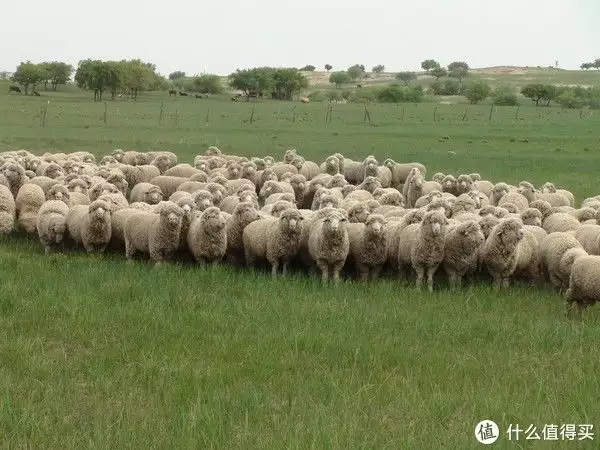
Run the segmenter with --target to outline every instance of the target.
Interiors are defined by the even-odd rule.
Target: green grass
[[[485,418],[495,420],[503,433],[510,423],[528,424],[594,423],[600,415],[597,378],[600,371],[600,314],[592,307],[581,323],[564,319],[562,298],[548,290],[519,285],[496,294],[486,282],[467,287],[452,295],[442,282],[433,294],[417,293],[409,283],[387,278],[369,286],[350,281],[334,289],[299,274],[275,281],[266,274],[222,267],[206,272],[192,266],[153,267],[146,263],[126,264],[123,255],[87,256],[77,251],[45,257],[38,242],[14,235],[0,244],[0,275],[0,442],[7,448],[359,448],[456,449],[479,448],[473,434],[475,424]],[[35,98],[4,96],[0,104],[0,150],[25,148],[35,152],[89,150],[100,156],[115,148],[168,149],[188,162],[210,144],[238,154],[281,156],[289,145],[307,157],[320,160],[336,151],[357,159],[367,156],[422,161],[430,172],[480,172],[485,178],[515,182],[525,179],[538,184],[550,180],[573,191],[578,198],[597,193],[597,153],[600,149],[599,116],[551,108],[521,107],[517,121],[514,108],[497,108],[489,124],[489,107],[468,107],[467,121],[462,121],[465,106],[439,105],[437,122],[433,122],[434,105],[369,105],[373,124],[363,123],[364,108],[359,105],[335,105],[331,124],[324,124],[325,104],[237,103],[219,100],[195,100],[148,94],[138,102],[108,102],[107,125],[103,123],[104,104],[92,104],[88,94],[58,94]],[[583,448],[576,443],[539,443],[533,448]],[[524,448],[529,442],[509,443],[504,433],[496,448]],[[40,106],[48,106],[45,128],[40,127]],[[163,124],[158,124],[160,105],[164,103]],[[253,105],[256,111],[252,125],[248,120]]]

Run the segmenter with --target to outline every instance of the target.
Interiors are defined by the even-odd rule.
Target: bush
[[[577,109],[583,107],[583,99],[577,96],[575,91],[571,89],[567,89],[559,95],[556,99],[557,103],[564,108],[573,109]]]
[[[421,102],[423,97],[423,90],[421,86],[401,86],[397,84],[392,84],[379,90],[377,94],[377,100],[384,103]]]
[[[470,103],[475,104],[480,102],[486,99],[491,93],[491,89],[489,85],[484,81],[481,80],[470,83],[466,88],[464,92],[465,97],[469,100]]]
[[[492,94],[493,102],[494,105],[505,106],[518,106],[519,104],[518,98],[516,93],[512,87],[508,86],[500,86],[495,89]]]
[[[447,80],[433,82],[430,87],[430,89],[434,95],[462,95],[464,91],[464,88],[460,82],[454,79],[445,79]]]
[[[323,91],[314,91],[309,94],[308,97],[311,102],[322,102],[327,100],[328,99],[327,94],[327,92]]]

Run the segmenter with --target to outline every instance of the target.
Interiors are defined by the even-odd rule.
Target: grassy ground
[[[451,295],[442,284],[435,294],[416,293],[410,284],[387,279],[368,286],[347,282],[335,290],[298,274],[275,282],[263,274],[222,268],[206,272],[190,266],[155,269],[147,263],[125,264],[123,255],[89,256],[78,253],[43,257],[39,243],[15,235],[2,243],[0,254],[0,336],[0,441],[8,448],[461,448],[477,448],[473,426],[482,419],[495,419],[504,435],[495,447],[520,449],[531,442],[508,443],[505,432],[509,423],[530,424],[595,423],[599,415],[597,374],[600,370],[600,314],[593,308],[581,324],[565,320],[561,298],[548,290],[518,285],[498,295],[484,282]],[[363,122],[364,108],[358,105],[335,105],[331,123],[325,124],[325,104],[295,105],[280,103],[256,103],[252,124],[249,119],[253,105],[148,95],[137,103],[108,101],[106,126],[103,121],[104,104],[93,104],[87,95],[56,95],[39,98],[5,96],[0,103],[0,149],[26,148],[35,152],[88,150],[100,155],[116,148],[171,149],[187,161],[213,143],[236,154],[281,156],[290,145],[309,158],[320,159],[336,151],[359,159],[370,153],[381,159],[420,160],[433,172],[479,172],[486,178],[516,182],[526,179],[539,184],[550,179],[581,197],[598,193],[596,163],[600,142],[599,116],[548,108],[521,107],[516,120],[514,108],[496,109],[489,123],[489,107],[469,107],[464,121],[465,106],[440,105],[433,120],[434,105],[370,105],[371,124]],[[535,448],[582,448],[582,444],[538,443]],[[45,126],[41,128],[40,106],[48,107]]]

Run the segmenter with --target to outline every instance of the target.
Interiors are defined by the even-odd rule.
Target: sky
[[[561,68],[576,69],[583,62],[600,58],[600,0],[416,0],[409,2],[398,0],[308,0],[290,3],[280,0],[215,0],[208,2],[193,0],[181,0],[171,3],[134,0],[104,0],[98,10],[88,3],[72,0],[41,1],[33,0],[26,3],[6,2],[2,7],[5,19],[0,29],[0,70],[13,71],[21,61],[65,61],[76,66],[78,61],[87,58],[113,60],[138,58],[155,64],[162,75],[181,69],[188,74],[211,73],[226,75],[238,69],[260,66],[299,67],[311,64],[322,70],[326,63],[341,71],[354,64],[364,64],[368,71],[373,65],[384,64],[387,71],[420,70],[421,61],[432,58],[445,65],[453,61],[466,61],[472,68],[504,65],[525,66],[553,66],[557,59]]]

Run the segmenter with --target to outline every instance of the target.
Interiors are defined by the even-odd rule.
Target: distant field
[[[498,295],[485,281],[450,294],[442,278],[433,294],[415,292],[412,280],[399,282],[391,276],[369,286],[350,281],[334,289],[296,272],[284,280],[271,280],[267,274],[221,267],[206,272],[192,266],[153,267],[146,263],[126,264],[123,255],[88,256],[77,252],[44,257],[39,243],[14,235],[0,245],[0,359],[0,440],[5,448],[205,448],[458,449],[481,448],[474,438],[474,425],[485,418],[497,421],[503,434],[495,448],[529,448],[523,436],[518,443],[506,440],[507,425],[595,424],[595,441],[540,443],[531,448],[598,448],[600,407],[596,399],[600,369],[600,309],[592,308],[581,324],[564,319],[562,299],[552,291],[518,284]],[[31,97],[6,95],[0,83],[0,151],[24,148],[34,152],[88,150],[99,156],[118,148],[172,150],[186,163],[211,144],[235,154],[281,157],[292,146],[303,156],[319,161],[335,151],[359,160],[371,153],[380,160],[419,161],[427,165],[429,176],[438,171],[457,174],[477,171],[492,181],[543,183],[547,180],[573,191],[578,198],[599,194],[597,168],[600,149],[600,118],[597,113],[533,107],[494,108],[490,117],[490,105],[368,105],[371,122],[364,121],[364,104],[334,105],[331,123],[325,123],[326,103],[234,102],[224,99],[169,98],[167,93],[144,94],[138,102],[120,101],[93,104],[90,94],[75,91]]]

